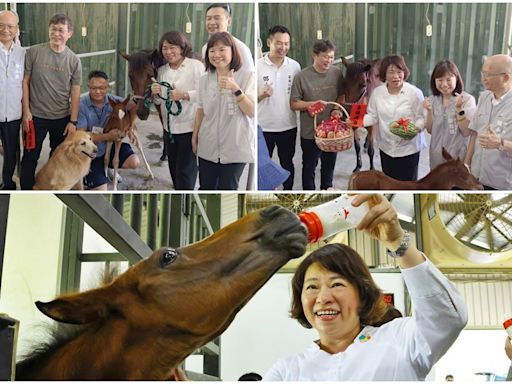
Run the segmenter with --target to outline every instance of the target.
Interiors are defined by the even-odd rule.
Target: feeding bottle
[[[510,313],[505,315],[505,321],[503,322],[503,326],[507,333],[510,338],[512,339],[512,316]]]
[[[315,207],[313,207],[299,213],[299,218],[307,228],[308,232],[308,242],[315,242],[340,232],[355,228],[368,211],[368,206],[366,202],[357,207],[352,206],[352,202],[355,197],[344,194],[337,198]]]

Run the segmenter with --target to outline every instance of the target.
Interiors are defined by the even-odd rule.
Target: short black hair
[[[289,30],[285,26],[279,25],[275,25],[269,29],[268,37],[270,38],[276,33],[287,33],[291,38],[291,34]]]
[[[92,80],[90,79],[99,77],[104,79],[108,81],[109,79],[107,75],[104,71],[98,70],[91,70],[88,76],[88,80]]]
[[[227,11],[229,16],[231,16],[232,12],[232,10],[229,4],[230,3],[215,3],[211,4],[207,7],[206,12],[207,12],[212,8],[222,8]]]
[[[263,377],[259,374],[254,372],[248,372],[250,373],[246,373],[239,377],[238,381],[262,381]]]
[[[318,39],[320,40],[316,40],[313,46],[313,53],[317,54],[317,55],[322,52],[327,52],[334,51],[336,50],[336,46],[330,40],[324,39]]]

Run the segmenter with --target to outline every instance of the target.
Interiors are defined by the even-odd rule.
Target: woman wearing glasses
[[[385,174],[397,180],[409,181],[417,180],[418,174],[419,152],[427,146],[423,132],[424,126],[424,119],[422,103],[424,98],[421,90],[406,81],[409,75],[409,71],[402,56],[398,55],[393,55],[384,58],[381,63],[379,72],[380,78],[384,83],[376,88],[370,98],[367,113],[364,118],[363,125],[368,126],[378,124],[377,138],[380,151],[382,169]],[[400,127],[406,134],[402,137],[395,134],[390,129]]]

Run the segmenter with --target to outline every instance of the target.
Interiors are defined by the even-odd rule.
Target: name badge
[[[102,127],[97,126],[93,126],[92,131],[90,131],[94,134],[102,134],[104,130],[104,128]]]

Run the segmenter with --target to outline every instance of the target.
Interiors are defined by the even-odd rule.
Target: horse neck
[[[451,165],[449,162],[445,162],[436,167],[428,174],[423,178],[417,182],[422,188],[417,189],[451,189],[453,186],[453,174]]]
[[[158,330],[150,331],[146,329],[132,329],[126,320],[120,319],[116,321],[109,321],[97,328],[92,327],[77,336],[72,338],[56,349],[41,356],[27,367],[25,372],[19,371],[19,379],[52,380],[103,380],[107,379],[124,380],[165,380],[176,366],[201,345],[203,341],[193,340],[185,335],[176,334],[163,336],[167,331]]]

